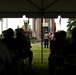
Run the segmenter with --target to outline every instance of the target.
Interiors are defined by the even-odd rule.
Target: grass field
[[[33,44],[31,49],[33,52],[33,67],[34,67],[31,71],[26,74],[29,75],[49,75],[48,64],[48,58],[50,50],[49,48],[43,48],[43,64],[41,61],[41,51],[42,53],[41,49],[41,47],[42,49],[41,44]]]
[[[41,44],[33,44],[31,49],[33,52],[33,63],[41,63],[42,61],[41,62],[42,56],[43,53],[43,63],[47,63],[48,62],[48,58],[50,50],[49,48],[44,48],[43,46],[43,52],[42,54],[42,49]]]

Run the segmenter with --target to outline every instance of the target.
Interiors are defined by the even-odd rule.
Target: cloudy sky
[[[23,24],[23,18],[9,18],[7,19],[8,23],[7,21],[8,27],[9,28],[11,28],[16,29],[19,24],[19,26],[20,28]],[[68,18],[61,18],[61,30],[65,30],[66,32],[67,28],[66,26],[67,24]],[[60,30],[59,19],[60,18],[56,18],[55,20],[56,24],[56,29],[59,30]],[[8,29],[6,27],[6,18],[4,18],[3,21],[3,30],[4,30]],[[32,19],[30,19],[30,21],[29,25],[32,25]],[[1,29],[1,21],[0,24],[0,35],[2,30]]]

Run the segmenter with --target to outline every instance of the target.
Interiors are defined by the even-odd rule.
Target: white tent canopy
[[[12,17],[10,18],[17,17],[22,17],[22,15],[25,15],[30,18],[37,18],[35,17],[39,18],[44,17],[48,18],[52,17],[50,18],[55,18],[59,16],[57,15],[60,15],[64,18],[72,17],[76,17],[76,7],[75,9],[76,5],[76,0],[1,0],[0,3],[0,17],[3,18],[7,18],[5,17],[9,18]]]

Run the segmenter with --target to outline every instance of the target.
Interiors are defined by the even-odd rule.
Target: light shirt
[[[44,35],[44,39],[48,39],[49,38],[49,34],[45,33]]]

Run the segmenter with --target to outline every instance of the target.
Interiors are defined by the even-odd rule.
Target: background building
[[[49,32],[47,33],[53,32],[53,34],[56,30],[56,24],[54,19],[48,18],[42,18],[44,19],[39,18],[36,18],[32,19],[32,37],[35,37],[39,40],[41,40],[41,32],[44,34],[45,31]],[[41,31],[41,30],[42,30],[43,31]]]

